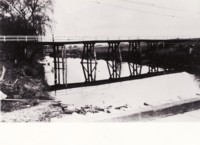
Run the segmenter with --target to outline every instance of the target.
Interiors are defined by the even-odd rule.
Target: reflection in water
[[[109,71],[110,79],[116,79],[121,77],[121,66],[122,58],[119,45],[121,43],[115,42],[109,42],[108,50],[107,55],[107,59],[106,59],[108,70]]]
[[[130,77],[131,76],[141,75],[142,67],[142,65],[137,64],[129,62],[128,63],[130,73]]]
[[[89,44],[87,43],[85,44],[84,45],[82,55],[81,64],[83,71],[85,79],[85,82],[94,82],[96,79],[96,71],[97,67],[96,54],[94,47],[94,43]]]
[[[149,73],[154,73],[159,71],[159,68],[156,66],[149,66]]]
[[[121,77],[121,62],[119,62],[115,60],[111,61],[106,61],[107,63],[107,65],[110,77],[109,79],[116,79]]]
[[[81,59],[77,58],[68,58],[63,60],[65,63],[64,67],[65,65],[64,74],[63,71],[60,71],[59,77],[61,81],[60,81],[60,84],[72,83],[85,82],[85,77],[83,72],[83,68],[81,64]],[[45,57],[47,63],[45,64],[50,64],[43,67],[45,67],[46,79],[48,84],[51,85],[55,85],[55,73],[58,73],[58,69],[56,72],[54,68],[54,63],[53,58],[49,57]],[[110,79],[110,75],[107,66],[107,62],[104,60],[97,60],[98,66],[97,68],[96,66],[96,80],[106,80]],[[130,76],[130,71],[129,64],[126,62],[121,62],[121,68],[120,72],[121,72],[120,76],[121,78]],[[144,65],[135,64],[131,64],[138,67],[137,68],[135,71],[135,75],[149,74],[149,67]],[[62,68],[63,66],[63,64],[62,63],[59,63],[59,67],[57,63],[57,68]],[[163,71],[163,69],[159,68],[158,67],[158,71]],[[61,62],[63,58],[59,58],[59,61]],[[61,80],[66,80],[64,81]]]

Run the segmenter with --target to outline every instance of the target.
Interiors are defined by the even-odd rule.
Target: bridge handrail
[[[153,37],[142,36],[140,37],[118,37],[120,36],[114,37],[110,37],[102,36],[104,37],[99,37],[83,36],[84,37],[76,36],[43,36],[25,35],[0,35],[0,42],[27,42],[31,41],[42,42],[59,42],[64,41],[68,42],[75,41],[80,41],[103,40],[137,40],[141,39],[154,40],[174,39],[191,39],[188,37],[157,37],[159,38]]]

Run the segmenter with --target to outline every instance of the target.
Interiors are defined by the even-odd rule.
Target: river
[[[67,58],[67,83],[72,83],[85,82],[84,74],[83,71],[81,63],[81,59],[77,58]],[[45,70],[45,74],[46,80],[49,85],[54,85],[54,67],[53,58],[51,57],[46,56],[44,60],[43,61]],[[106,61],[104,60],[97,60],[96,81],[97,80],[102,80],[109,79],[109,73]],[[121,77],[126,77],[130,76],[130,72],[129,70],[128,63],[124,62],[122,62],[121,67]],[[145,74],[148,73],[148,66],[143,65],[141,70],[141,74]],[[61,70],[60,73],[60,80],[63,80],[63,75]],[[163,71],[163,69],[159,67],[159,71]],[[62,67],[61,63],[60,66],[61,67]],[[60,60],[61,62],[61,59]]]

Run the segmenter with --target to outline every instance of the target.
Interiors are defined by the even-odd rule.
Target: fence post
[[[54,34],[52,34],[52,40],[54,43]]]
[[[26,37],[26,43],[27,41],[27,35]]]
[[[5,36],[3,36],[4,40],[5,43],[6,41]]]

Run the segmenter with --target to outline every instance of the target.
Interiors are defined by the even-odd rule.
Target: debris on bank
[[[112,111],[120,109],[124,109],[124,107],[120,106],[118,107],[108,106],[104,108],[96,106],[90,105],[86,105],[82,107],[76,107],[72,104],[64,104],[59,101],[54,101],[50,100],[48,101],[40,102],[39,104],[30,106],[31,105],[20,105],[22,106],[26,106],[26,108],[9,112],[2,112],[1,115],[1,122],[49,122],[54,118],[61,118],[65,116],[66,115],[71,115],[75,113],[79,115],[87,115],[87,113],[91,113],[94,114],[102,112],[107,113],[112,113]],[[27,101],[22,101],[19,103],[24,103]],[[126,106],[128,105],[124,105],[122,106]],[[35,101],[31,102],[34,103],[34,102]]]
[[[88,113],[93,113],[93,114],[101,112],[110,113],[114,110],[118,110],[127,109],[129,108],[127,104],[125,105],[114,107],[112,105],[105,107],[101,107],[90,105],[86,105],[82,107],[76,107],[72,104],[64,104],[59,101],[54,101],[53,103],[52,101],[52,106],[59,107],[62,109],[64,115],[65,114],[71,114],[75,113],[83,115],[86,115]]]

